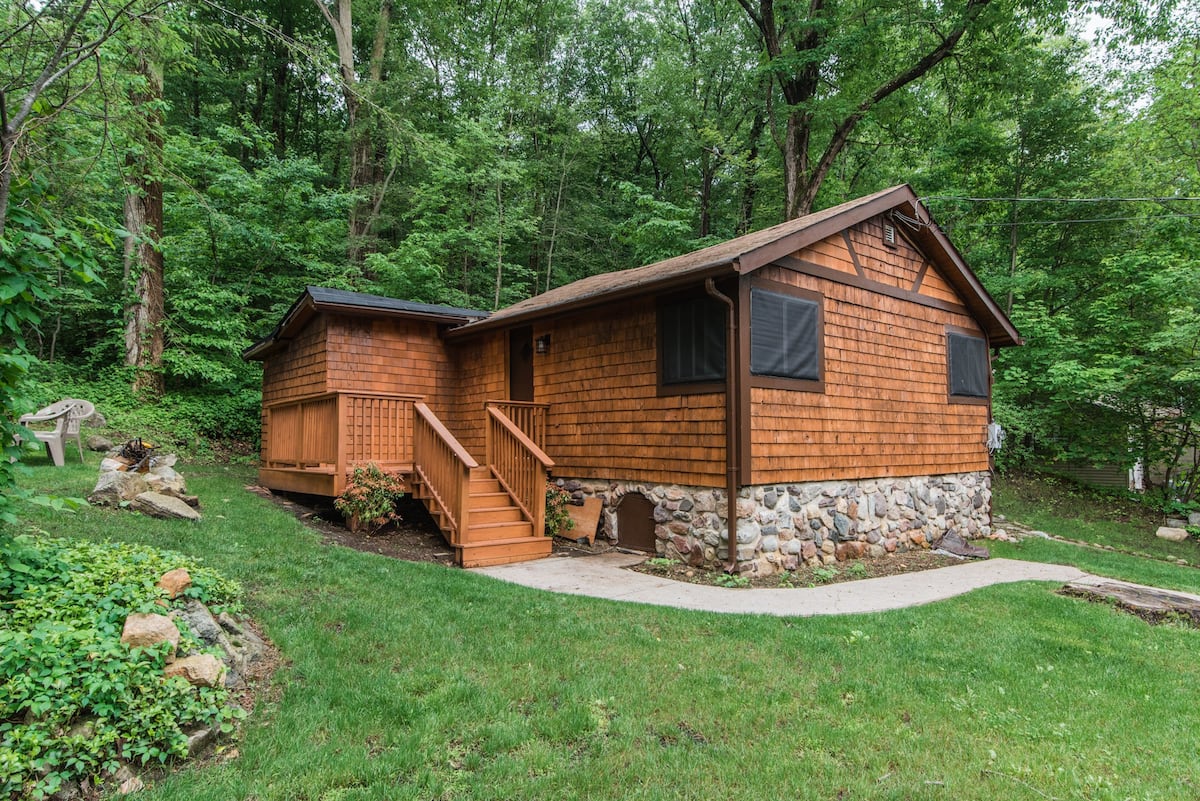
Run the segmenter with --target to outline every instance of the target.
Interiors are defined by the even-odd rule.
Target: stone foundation
[[[968,539],[990,535],[990,477],[985,471],[959,474],[747,487],[740,491],[737,506],[737,560],[739,573],[762,576],[797,568],[800,564],[817,565],[927,547],[950,529]],[[621,542],[616,510],[624,496],[638,492],[653,503],[657,554],[698,566],[717,567],[727,561],[727,508],[724,489],[630,482],[558,479],[577,501],[589,496],[603,499],[602,534],[617,545]]]

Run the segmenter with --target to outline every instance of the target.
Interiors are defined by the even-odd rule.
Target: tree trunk
[[[341,76],[343,96],[347,111],[351,161],[349,189],[360,196],[350,209],[348,231],[348,256],[352,263],[359,263],[368,250],[372,211],[379,199],[378,175],[378,150],[372,123],[372,106],[363,99],[383,77],[383,66],[392,11],[392,0],[381,0],[377,24],[365,82],[357,79],[353,45],[353,20],[350,0],[337,0],[333,10],[322,0],[313,0],[334,34]]]
[[[757,177],[759,152],[759,143],[766,126],[766,115],[760,111],[755,114],[752,124],[749,140],[749,146],[744,173],[745,177],[741,192],[737,225],[735,231],[739,236],[749,232],[752,222],[755,200],[758,189],[758,181]]]
[[[131,97],[136,125],[142,139],[140,152],[126,155],[126,196],[124,204],[125,229],[129,234],[124,241],[124,265],[126,292],[133,291],[126,309],[125,346],[125,363],[135,368],[134,393],[159,397],[164,389],[162,366],[165,315],[163,254],[160,247],[163,217],[162,158],[162,121],[159,109],[162,96],[162,70],[148,55],[142,52],[137,70],[146,80],[146,88]]]
[[[953,52],[964,33],[972,27],[991,0],[967,0],[950,30],[938,35],[927,51],[888,76],[872,90],[852,98],[834,86],[834,95],[840,94],[841,105],[850,110],[834,124],[833,133],[815,161],[809,156],[814,116],[811,107],[823,91],[820,79],[824,65],[819,61],[820,51],[834,31],[829,28],[836,21],[827,13],[824,0],[810,0],[807,12],[799,21],[790,19],[798,9],[791,7],[777,23],[774,0],[760,0],[757,7],[748,0],[738,1],[755,27],[762,47],[789,108],[784,139],[781,144],[785,179],[785,214],[790,219],[810,213],[821,185],[845,147],[858,123],[878,104],[902,88],[919,79]],[[785,42],[790,42],[794,52],[784,52]]]

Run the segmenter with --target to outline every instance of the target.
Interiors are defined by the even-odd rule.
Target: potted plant
[[[400,519],[395,510],[395,504],[404,495],[402,482],[397,476],[386,473],[375,462],[354,467],[344,490],[334,501],[334,506],[344,516],[351,531],[373,534],[389,523]]]

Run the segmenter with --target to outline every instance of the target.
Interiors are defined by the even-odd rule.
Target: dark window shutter
[[[815,301],[753,288],[751,292],[751,372],[756,375],[811,380],[820,380],[820,347],[818,326],[819,304]]]
[[[950,395],[987,398],[989,387],[987,345],[985,339],[954,333],[948,333],[948,344],[950,387]]]
[[[661,339],[660,348],[662,356],[661,374],[664,385],[724,380],[726,358],[725,307],[712,299],[705,297],[666,304],[659,308],[659,332]]]

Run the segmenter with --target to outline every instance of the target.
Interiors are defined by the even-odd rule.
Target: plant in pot
[[[395,503],[404,496],[403,485],[399,477],[387,473],[374,463],[354,467],[343,492],[334,500],[334,506],[344,517],[350,530],[357,533],[364,532],[370,536],[389,523],[400,519],[395,509]]]

